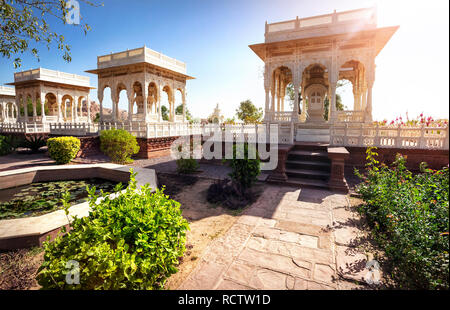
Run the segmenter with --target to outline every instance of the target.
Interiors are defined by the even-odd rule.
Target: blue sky
[[[400,25],[400,29],[377,58],[377,71],[374,89],[374,115],[376,119],[391,118],[409,111],[410,115],[416,115],[423,111],[436,117],[448,117],[449,112],[448,103],[449,52],[448,29],[448,1],[438,0],[419,1],[385,0],[372,1],[356,0],[227,0],[223,1],[209,0],[187,0],[183,1],[167,0],[104,0],[104,7],[90,7],[81,2],[81,13],[85,21],[93,28],[86,37],[79,29],[56,22],[51,23],[54,30],[61,32],[72,46],[72,63],[66,63],[56,49],[48,52],[44,46],[40,47],[40,63],[29,55],[23,55],[22,67],[16,72],[41,66],[46,68],[90,76],[92,86],[97,87],[97,77],[83,71],[96,68],[96,56],[138,47],[146,46],[187,63],[188,74],[197,78],[188,82],[188,109],[197,117],[208,117],[218,102],[226,117],[232,117],[240,101],[250,99],[260,107],[264,107],[263,62],[249,49],[248,44],[264,42],[264,23],[322,14],[371,6],[378,3],[378,26]],[[0,59],[0,85],[12,81],[14,70],[11,59]],[[351,98],[351,88],[342,91],[344,103]],[[97,98],[96,89],[90,93],[92,99]]]

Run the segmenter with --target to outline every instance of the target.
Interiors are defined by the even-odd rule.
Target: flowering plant
[[[418,116],[416,118],[410,119],[407,112],[405,119],[400,115],[393,120],[389,121],[385,119],[382,121],[374,121],[374,125],[382,126],[395,127],[400,127],[398,126],[407,127],[416,127],[420,126],[429,127],[447,127],[449,121],[446,119],[437,119],[437,120],[430,116],[426,116],[422,113]]]

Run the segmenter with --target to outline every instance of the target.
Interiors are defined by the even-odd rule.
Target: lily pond
[[[118,183],[111,181],[98,178],[93,179],[34,183],[18,187],[0,190],[0,219],[7,219],[25,217],[36,216],[51,212],[62,208],[62,195],[66,192],[70,192],[70,197],[69,201],[71,205],[77,204],[88,201],[88,194],[85,187],[95,187],[98,194],[101,190],[106,193],[113,193],[115,188]],[[126,188],[127,184],[123,184],[123,188]]]

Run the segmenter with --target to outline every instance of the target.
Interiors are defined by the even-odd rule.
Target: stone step
[[[292,177],[288,177],[288,179],[284,184],[288,185],[289,186],[293,186],[303,188],[312,188],[327,189],[329,188],[327,182],[323,180],[313,179],[308,179],[304,178],[294,177],[290,176]]]
[[[292,150],[299,150],[299,151],[303,150],[316,151],[327,152],[327,148],[329,147],[329,143],[309,142],[295,142],[294,146]]]
[[[313,170],[315,169],[325,171],[329,171],[330,169],[330,164],[329,162],[321,161],[298,160],[287,160],[286,162],[286,166],[287,168],[300,169],[306,169]]]
[[[298,150],[294,150],[288,153],[288,160],[312,161],[320,161],[329,162],[328,155],[328,153],[323,151]]]
[[[331,174],[327,171],[317,170],[301,169],[297,169],[287,168],[286,170],[286,174],[288,177],[297,177],[307,179],[313,179],[328,180],[330,175]]]

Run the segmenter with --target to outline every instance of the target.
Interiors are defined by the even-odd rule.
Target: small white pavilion
[[[13,123],[17,121],[18,111],[15,100],[15,89],[11,87],[0,86],[0,122],[5,123]]]
[[[15,85],[15,95],[18,114],[15,121],[28,124],[35,123],[46,125],[53,123],[91,123],[89,93],[91,89],[89,77],[63,72],[42,68],[41,68],[14,73],[14,82],[7,85]]]
[[[186,81],[194,78],[186,74],[186,64],[180,61],[157,52],[144,46],[139,48],[97,57],[97,69],[85,71],[98,75],[98,97],[100,104],[100,123],[116,123],[120,122],[138,125],[143,125],[151,123],[185,123],[186,119],[185,113],[186,97]],[[127,113],[119,113],[119,96],[122,91],[126,91],[128,103]],[[165,122],[162,117],[162,94],[166,92],[169,106],[168,110],[169,120]],[[178,90],[181,94],[183,109],[182,114],[176,115],[175,95]],[[107,113],[104,104],[104,95],[109,87],[112,104],[111,113]]]

